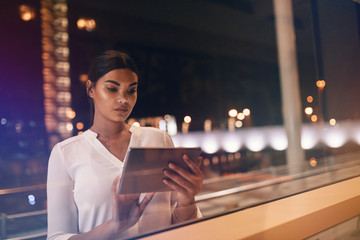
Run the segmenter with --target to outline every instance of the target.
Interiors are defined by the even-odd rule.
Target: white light
[[[324,133],[323,138],[324,141],[329,147],[333,148],[337,148],[343,146],[346,141],[347,140],[345,135],[344,132],[339,129],[329,129]]]
[[[139,122],[135,122],[131,125],[138,127],[140,127],[140,123]]]
[[[244,113],[240,112],[239,114],[238,112],[237,118],[240,120],[244,120],[245,118],[245,117]]]
[[[35,196],[33,195],[28,195],[28,200],[30,205],[35,205]]]
[[[185,124],[186,123],[190,123],[192,119],[191,118],[190,116],[185,116],[184,119]]]
[[[159,123],[159,129],[165,131],[166,131],[166,121],[164,120],[160,120]]]
[[[252,151],[256,152],[260,151],[264,149],[266,144],[264,136],[259,132],[258,131],[254,131],[250,133],[249,133],[246,140],[246,146]]]
[[[233,135],[227,134],[227,136],[226,134],[222,140],[222,147],[225,151],[230,153],[234,153],[240,150],[241,146],[241,141],[240,136]]]
[[[336,125],[336,120],[333,118],[329,120],[329,124],[333,126]]]
[[[72,123],[68,123],[66,124],[66,128],[68,131],[72,131],[73,129],[73,124]]]
[[[239,120],[235,122],[235,127],[240,128],[243,126],[243,122]]]
[[[353,138],[360,146],[360,128],[356,128],[353,132]]]
[[[316,133],[316,131],[310,128],[303,128],[301,139],[301,144],[302,148],[306,150],[315,147],[315,145],[317,145],[319,141],[319,137],[317,136],[320,135]]]
[[[250,110],[247,108],[246,107],[243,111],[243,113],[245,116],[249,116],[250,114]]]
[[[168,126],[167,127],[169,135],[175,135],[177,132],[177,125],[175,119],[174,120],[170,120],[168,123]]]
[[[277,130],[271,132],[270,137],[270,141],[269,143],[272,148],[276,150],[281,151],[285,150],[288,146],[288,141],[285,132],[280,130],[281,129],[277,129]]]
[[[229,109],[228,115],[231,117],[236,117],[238,113],[239,112],[235,109],[231,109],[230,111]]]
[[[185,147],[198,147],[199,145],[197,141],[196,142],[196,138],[188,136],[186,137],[184,137],[182,141],[182,146]]]
[[[2,118],[1,120],[1,124],[4,125],[7,123],[7,119],[6,118]]]
[[[218,151],[219,149],[219,144],[217,140],[214,136],[205,136],[204,140],[203,138],[202,148],[204,151],[205,152],[209,154],[212,154]]]

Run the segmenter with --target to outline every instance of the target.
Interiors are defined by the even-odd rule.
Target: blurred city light
[[[34,8],[31,7],[27,5],[20,5],[19,10],[21,19],[24,21],[29,21],[35,18],[36,14]]]
[[[85,83],[86,83],[86,82],[88,79],[88,75],[86,74],[81,74],[79,77],[80,82]]]
[[[7,119],[6,118],[2,118],[0,123],[3,125],[5,125],[7,123]]]
[[[333,126],[336,125],[336,120],[333,118],[329,120],[329,124]]]
[[[36,201],[35,200],[35,196],[33,195],[28,195],[28,201],[30,205],[35,205]]]
[[[313,108],[311,107],[307,107],[305,108],[305,112],[307,115],[311,115],[313,112]]]
[[[230,109],[228,113],[229,117],[236,117],[238,113],[239,112],[235,109],[231,109],[231,111]]]
[[[274,149],[278,151],[282,151],[286,149],[288,146],[288,142],[285,131],[284,132],[282,128],[274,128],[274,129],[269,135],[269,145]]]
[[[310,158],[310,161],[309,162],[311,167],[315,167],[317,165],[317,161],[315,157]]]
[[[210,119],[206,119],[204,122],[204,131],[206,132],[210,132],[212,129],[212,121]]]
[[[184,119],[185,124],[186,123],[190,123],[192,119],[191,118],[190,116],[185,116]]]
[[[138,122],[133,122],[132,125],[138,127],[140,127],[140,123]]]
[[[266,145],[265,137],[264,136],[262,131],[253,130],[247,134],[246,141],[246,145],[251,151],[258,152],[264,149]]]
[[[235,127],[240,128],[243,126],[243,122],[239,120],[235,122]]]
[[[84,124],[82,122],[78,122],[77,124],[76,122],[76,127],[78,130],[82,130],[84,128]]]
[[[330,128],[332,129],[328,129],[324,132],[323,139],[324,141],[329,147],[334,148],[338,148],[344,145],[347,140],[346,133],[345,135],[344,129],[336,128]]]
[[[318,143],[320,139],[319,134],[316,130],[317,130],[316,128],[304,127],[303,127],[302,131],[301,144],[302,148],[306,150],[314,148]]]
[[[317,115],[312,115],[311,117],[311,121],[314,122],[316,122],[318,119]]]
[[[67,108],[66,113],[67,118],[71,120],[75,118],[76,114],[76,112],[70,108]]]
[[[326,84],[324,80],[318,80],[316,83],[316,84],[319,89],[323,89],[324,88]]]
[[[243,111],[243,113],[245,116],[249,116],[250,114],[250,110],[247,108],[246,107]]]
[[[219,142],[216,136],[208,136],[207,138],[203,139],[202,146],[200,147],[204,150],[203,151],[209,154],[212,154],[218,151],[220,147],[219,146]]]
[[[237,118],[240,120],[244,120],[245,118],[245,114],[242,112],[241,112],[237,114]]]
[[[77,28],[81,30],[85,29],[85,30],[89,32],[94,30],[96,26],[96,21],[94,19],[88,18],[81,18],[77,20]]]
[[[166,131],[166,121],[164,120],[160,120],[159,123],[159,129],[165,131]]]
[[[231,133],[227,133],[222,137],[222,141],[221,142],[222,146],[221,146],[225,151],[230,153],[234,153],[240,150],[242,144],[241,139],[239,136]]]
[[[314,102],[313,101],[313,97],[312,96],[308,96],[307,98],[307,102],[310,103]]]

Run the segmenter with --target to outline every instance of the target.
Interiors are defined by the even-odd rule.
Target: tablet
[[[163,170],[167,168],[169,163],[172,162],[186,169],[190,169],[184,161],[182,155],[187,154],[192,161],[196,162],[201,152],[201,148],[129,148],[125,158],[124,168],[123,171],[118,188],[118,192],[121,194],[156,192],[171,191],[173,190],[163,183],[164,176]]]

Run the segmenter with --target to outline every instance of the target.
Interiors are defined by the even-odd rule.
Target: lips
[[[128,108],[124,107],[119,107],[115,109],[115,111],[120,112],[128,112]]]

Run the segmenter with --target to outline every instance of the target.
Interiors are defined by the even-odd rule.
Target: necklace
[[[104,144],[108,147],[110,147],[109,137],[108,139],[108,137],[104,137],[100,135],[98,135],[98,139]]]

